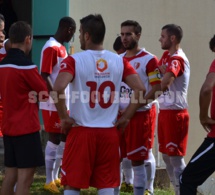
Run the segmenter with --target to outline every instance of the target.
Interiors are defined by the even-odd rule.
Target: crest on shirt
[[[178,66],[179,65],[177,60],[173,60],[171,63],[171,69],[175,69],[176,70]]]
[[[134,64],[134,68],[137,70],[140,66],[140,63],[139,62],[135,62]]]
[[[107,61],[103,59],[98,59],[100,60],[97,60],[96,64],[97,70],[100,70],[98,71],[103,72],[108,68]]]
[[[67,68],[67,64],[65,63],[61,63],[60,68],[60,69],[64,69]]]

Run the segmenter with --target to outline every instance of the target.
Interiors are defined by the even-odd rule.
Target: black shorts
[[[35,133],[33,133],[20,136],[8,136],[4,135],[3,137],[4,145],[4,164],[6,167],[27,168],[31,168],[35,167],[42,166],[45,164],[44,159],[41,142],[40,135],[39,131]]]

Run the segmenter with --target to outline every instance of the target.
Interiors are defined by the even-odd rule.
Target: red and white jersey
[[[70,115],[79,125],[87,127],[113,127],[115,121],[118,114],[119,104],[119,96],[121,81],[131,74],[136,74],[136,72],[129,63],[118,55],[112,52],[105,50],[99,51],[89,50],[85,50],[87,51],[77,53],[70,56],[64,60],[61,64],[61,72],[68,72],[72,74],[74,78],[72,82],[72,90],[70,93]]]
[[[37,66],[29,60],[26,56],[23,51],[13,48],[8,51],[7,55],[0,63],[0,76],[1,80],[0,85],[0,92],[2,100],[3,105],[3,109],[2,130],[3,135],[15,136],[27,134],[35,132],[40,130],[40,127],[38,111],[39,111],[38,104],[38,99],[45,98],[44,94],[47,94],[47,87],[45,82],[42,78],[38,71]]]
[[[188,104],[187,99],[188,89],[190,74],[190,65],[188,60],[185,54],[182,49],[178,49],[171,57],[168,51],[164,52],[162,57],[159,62],[159,65],[166,65],[167,67],[166,72],[171,72],[174,74],[175,78],[174,82],[170,85],[169,89],[164,92],[158,99],[161,111],[162,110],[179,110],[188,108]]]
[[[160,77],[160,72],[158,68],[158,61],[157,57],[144,49],[142,49],[139,53],[132,57],[124,57],[126,53],[126,52],[120,55],[121,56],[125,58],[133,67],[137,72],[145,86],[146,90],[146,94],[150,91],[152,87],[150,86],[157,84],[161,82]],[[128,105],[129,104],[132,91],[129,86],[128,86],[123,82],[122,81],[120,92],[120,110],[124,110]],[[153,103],[151,103],[137,110],[140,111],[145,111],[150,109]]]
[[[45,44],[43,47],[41,52],[40,67],[41,72],[47,73],[50,74],[50,78],[52,83],[54,84],[60,69],[60,64],[68,55],[65,47],[55,39],[52,36]],[[56,111],[56,108],[53,101],[51,96],[47,102],[41,102],[40,105],[40,109],[54,111]],[[69,88],[67,88],[65,92],[67,95],[69,92]],[[70,100],[67,100],[66,104],[67,104],[68,107],[68,102]]]

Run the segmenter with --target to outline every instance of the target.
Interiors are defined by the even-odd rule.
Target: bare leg
[[[14,195],[14,185],[16,184],[17,178],[17,168],[10,168],[6,167],[5,170],[5,176],[3,180],[1,191],[1,195]]]
[[[33,179],[35,171],[35,168],[25,168],[21,169],[18,169],[18,177],[16,189],[15,195],[30,195],[30,189],[32,182],[33,184]]]

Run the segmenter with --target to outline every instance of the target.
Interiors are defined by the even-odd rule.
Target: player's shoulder
[[[43,50],[47,48],[55,49],[61,46],[61,45],[57,40],[52,37],[50,37],[49,40],[47,40],[43,47]]]

